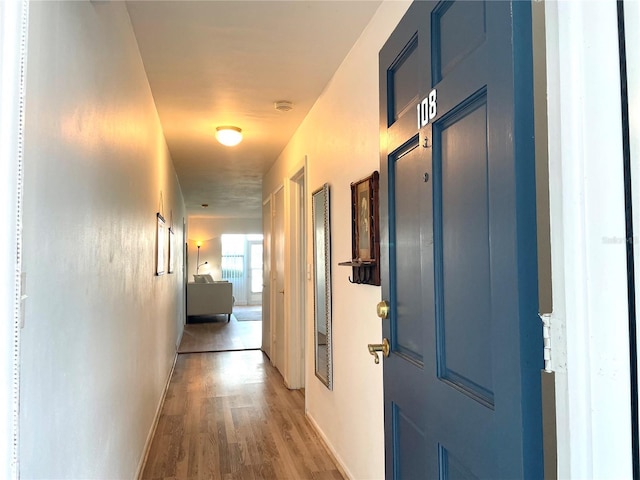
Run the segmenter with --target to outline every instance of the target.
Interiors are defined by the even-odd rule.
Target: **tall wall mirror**
[[[314,317],[315,375],[332,391],[332,354],[331,315],[330,229],[329,200],[329,185],[325,183],[322,187],[312,194],[313,241],[314,257]]]

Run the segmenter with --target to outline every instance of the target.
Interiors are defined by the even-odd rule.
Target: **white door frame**
[[[545,2],[549,160],[549,182],[553,300],[551,320],[551,366],[555,372],[558,452],[558,478],[631,478],[630,383],[625,234],[625,216],[622,150],[621,105],[616,2],[594,1],[590,2]]]
[[[306,239],[305,217],[306,201],[306,157],[305,162],[294,167],[285,180],[285,291],[289,293],[285,298],[285,351],[286,359],[285,364],[287,387],[291,389],[304,388],[305,362],[305,346],[304,337],[305,333]]]
[[[263,314],[262,323],[262,349],[270,359],[272,365],[274,364],[273,353],[272,322],[273,316],[273,299],[271,293],[271,279],[273,264],[272,246],[273,242],[272,238],[274,209],[273,208],[273,195],[269,194],[263,201],[263,233],[264,237],[263,244],[263,293],[262,310]]]
[[[280,333],[277,326],[278,321],[277,314],[277,304],[279,295],[286,295],[286,254],[283,252],[284,257],[282,262],[285,262],[283,276],[284,274],[283,283],[285,292],[279,292],[277,282],[277,253],[274,247],[277,244],[276,239],[277,232],[275,226],[275,219],[278,214],[276,197],[281,191],[283,196],[283,230],[282,234],[284,243],[283,250],[286,249],[286,194],[284,185],[280,185],[272,192],[271,196],[272,200],[271,205],[272,216],[271,241],[271,270],[270,283],[271,287],[270,291],[271,307],[271,363],[278,368],[284,378],[285,384],[287,384],[286,328],[287,314],[286,302],[283,301],[283,322],[282,343],[283,359],[278,358],[278,349],[277,338]]]

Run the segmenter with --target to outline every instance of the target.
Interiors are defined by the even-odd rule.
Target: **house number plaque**
[[[429,94],[422,102],[417,105],[417,113],[418,129],[419,129],[427,125],[434,119],[437,114],[437,93],[435,88]]]

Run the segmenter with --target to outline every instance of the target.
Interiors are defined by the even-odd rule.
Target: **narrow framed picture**
[[[168,238],[168,273],[170,274],[174,273],[175,255],[175,236],[172,226],[168,230],[169,233]]]
[[[371,261],[378,260],[379,252],[378,198],[378,187],[379,173],[376,171],[369,176],[351,184],[352,206],[352,255],[354,260],[363,261]]]
[[[161,275],[165,273],[166,257],[166,244],[165,221],[163,217],[160,213],[157,213],[157,226],[156,249],[157,254],[156,257],[156,275]]]

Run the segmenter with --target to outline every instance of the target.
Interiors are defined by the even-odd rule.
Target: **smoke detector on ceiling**
[[[293,103],[289,101],[276,101],[274,104],[275,109],[282,112],[287,112],[293,109]]]

